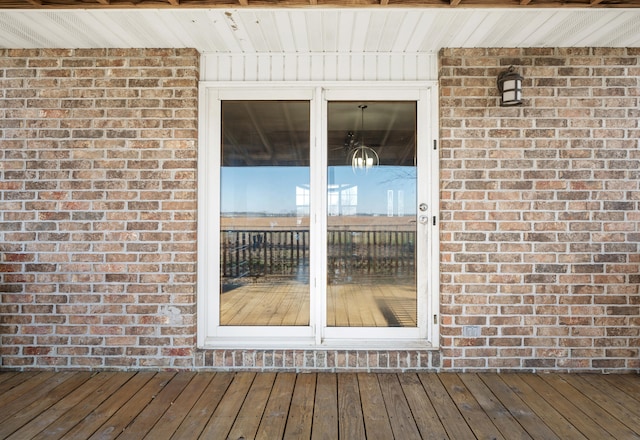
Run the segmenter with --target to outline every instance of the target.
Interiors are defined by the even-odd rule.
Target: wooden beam
[[[337,7],[347,7],[351,4],[358,4],[370,6],[410,6],[416,3],[420,3],[426,7],[438,8],[446,5],[448,1],[450,7],[463,7],[472,9],[481,8],[503,7],[508,8],[523,8],[531,6],[544,8],[553,7],[561,7],[570,9],[591,8],[640,8],[640,0],[518,0],[514,1],[498,0],[374,0],[328,0]],[[225,2],[220,0],[191,0],[187,1],[175,0],[0,0],[0,10],[26,7],[36,9],[76,8],[80,2],[83,8],[92,8],[99,9],[117,6],[123,8],[158,7],[167,7],[172,8],[181,7],[193,3],[209,7],[224,7]],[[283,6],[318,6],[323,1],[313,0],[235,0],[237,6],[260,6],[270,8],[277,8]]]

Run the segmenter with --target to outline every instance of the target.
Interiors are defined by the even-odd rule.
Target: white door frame
[[[438,120],[437,85],[436,81],[402,82],[330,82],[312,83],[290,82],[234,82],[224,83],[202,81],[200,87],[198,170],[198,236],[197,345],[201,348],[236,347],[259,348],[321,347],[398,348],[436,348],[439,341],[439,239],[439,153],[437,147]],[[418,328],[360,328],[326,327],[326,216],[318,214],[327,206],[326,136],[327,104],[329,100],[354,101],[362,100],[416,101],[418,128],[417,140],[418,162],[418,174],[418,203],[427,203],[426,222],[418,222],[417,240],[426,240],[426,246],[417,246],[418,298]],[[221,127],[220,118],[221,101],[226,99],[243,100],[307,100],[311,101],[310,150],[312,167],[310,171],[311,191],[310,245],[312,250],[310,265],[310,322],[308,326],[257,327],[219,326],[219,258],[220,196],[219,192]]]

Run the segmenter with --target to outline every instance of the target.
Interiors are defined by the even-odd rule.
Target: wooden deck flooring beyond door
[[[492,374],[372,373],[281,373],[101,372],[2,372],[0,376],[0,439],[195,439],[403,439],[595,439],[640,439],[640,377],[635,375]]]
[[[370,278],[361,283],[356,282],[329,286],[327,297],[328,306],[327,325],[333,327],[415,327],[417,323],[416,311],[417,307],[415,287],[404,284],[375,283]],[[263,325],[272,326],[307,326],[310,321],[310,312],[309,285],[289,280],[279,280],[279,282],[262,281],[254,283],[239,284],[234,288],[222,294],[220,307],[221,311],[221,324],[232,326],[236,325],[243,326]]]

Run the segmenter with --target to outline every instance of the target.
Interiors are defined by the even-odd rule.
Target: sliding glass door
[[[222,126],[220,189],[220,324],[224,326],[304,326],[310,323],[309,280],[309,177],[310,155],[309,143],[310,105],[308,101],[223,101],[221,110]]]
[[[219,127],[210,138],[218,141],[220,148],[207,150],[204,157],[211,166],[200,171],[207,190],[217,194],[205,208],[209,214],[200,229],[216,248],[201,279],[216,286],[214,296],[206,295],[214,314],[208,315],[205,328],[212,341],[280,346],[292,345],[315,346],[337,343],[366,344],[375,341],[418,341],[427,338],[429,228],[431,224],[428,141],[419,121],[426,118],[428,108],[424,93],[416,89],[388,90],[314,89],[308,90],[221,90],[211,99],[210,112]]]
[[[417,169],[416,144],[416,102],[340,101],[328,102],[327,197],[327,327],[417,327],[416,242]]]

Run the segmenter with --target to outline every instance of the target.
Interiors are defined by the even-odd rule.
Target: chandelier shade
[[[367,146],[363,145],[359,145],[352,150],[350,154],[351,161],[351,165],[354,172],[360,172],[364,171],[366,173],[370,169],[377,167],[379,164],[379,157],[375,150]]]

